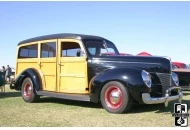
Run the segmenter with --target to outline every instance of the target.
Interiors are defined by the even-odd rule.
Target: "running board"
[[[65,99],[73,100],[82,101],[90,101],[90,99],[89,95],[76,94],[72,94],[58,93],[54,92],[42,91],[38,91],[37,94],[39,95],[51,97]]]

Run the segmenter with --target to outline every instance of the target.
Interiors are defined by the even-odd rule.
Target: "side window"
[[[38,44],[32,44],[34,45],[29,45],[21,47],[19,50],[18,58],[20,59],[25,58],[37,58],[38,56]]]
[[[41,58],[55,57],[56,55],[56,42],[50,42],[46,43],[41,43]]]
[[[81,51],[80,45],[78,43],[72,42],[65,42],[61,43],[61,56],[64,57],[83,57],[83,53]]]
[[[29,56],[29,58],[37,58],[38,56],[37,57],[38,51],[38,44],[36,44],[28,46]]]
[[[28,47],[26,46],[22,47],[19,49],[18,59],[19,58],[28,58]]]
[[[96,53],[96,48],[94,47],[95,48],[90,48],[89,46],[88,51],[93,55],[97,54]]]

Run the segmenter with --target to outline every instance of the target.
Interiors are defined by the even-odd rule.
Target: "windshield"
[[[108,56],[113,54],[118,55],[119,55],[119,53],[117,49],[114,44],[106,40],[104,41],[96,41],[88,40],[90,41],[86,41],[85,44],[87,50],[90,55],[95,56]]]

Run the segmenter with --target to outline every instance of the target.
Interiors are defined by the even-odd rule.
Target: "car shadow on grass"
[[[0,99],[5,98],[19,97],[21,97],[21,92],[5,92],[0,94]]]
[[[134,105],[131,110],[130,113],[138,113],[149,112],[154,111],[155,113],[159,113],[172,114],[174,111],[174,105],[175,103],[179,103],[177,100],[175,101],[173,101],[168,104],[168,107],[165,107],[164,104],[149,104],[151,105],[146,104],[142,104]],[[189,100],[183,100],[182,103],[184,103],[188,105],[189,106],[190,106]],[[188,106],[188,112],[190,109]]]
[[[174,111],[174,103],[177,103],[177,101],[173,101],[175,102],[170,102],[167,108],[166,106],[165,108],[164,104],[153,104],[149,105],[145,104],[134,104],[130,111],[127,113],[136,113],[151,112],[155,111],[155,113],[165,113],[172,114]],[[88,108],[92,108],[103,109],[102,105],[100,104],[102,103],[95,103],[89,102],[77,101],[61,99],[46,97],[44,97],[40,99],[40,103],[57,103],[65,105],[76,106]],[[190,105],[189,102],[189,100],[183,100],[182,103],[184,103],[188,104],[188,106]],[[188,108],[189,108],[190,108],[189,106]],[[187,110],[190,110],[190,109],[189,109]]]
[[[48,97],[44,97],[39,99],[41,100],[38,102],[43,103],[57,103],[65,105],[76,106],[90,108],[103,108],[101,104],[102,103],[96,103],[81,101],[77,101],[71,100],[61,99]]]

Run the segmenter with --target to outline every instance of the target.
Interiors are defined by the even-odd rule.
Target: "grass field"
[[[165,109],[164,105],[135,105],[129,113],[125,114],[111,114],[106,111],[102,108],[101,104],[97,104],[85,102],[72,101],[60,99],[45,97],[41,98],[39,103],[27,103],[22,100],[21,93],[16,91],[10,90],[7,86],[5,95],[0,95],[0,126],[8,127],[11,126],[69,126],[101,126],[134,126],[174,126],[174,117],[172,117],[173,109],[173,102],[169,103],[169,107]],[[184,97],[183,102],[188,104],[189,108],[190,102],[190,92],[184,92]],[[190,123],[190,117],[189,120],[189,125]]]

